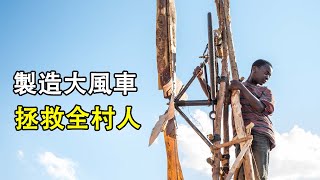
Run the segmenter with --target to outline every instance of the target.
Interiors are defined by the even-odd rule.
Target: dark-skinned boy
[[[274,109],[274,101],[271,90],[264,86],[263,86],[270,78],[273,70],[271,64],[267,61],[262,59],[258,59],[253,63],[251,68],[251,72],[245,83],[237,80],[231,80],[229,87],[230,90],[240,90],[240,102],[242,106],[242,114],[245,126],[252,122],[256,125],[252,128],[253,141],[251,146],[253,155],[253,162],[256,178],[257,179],[266,180],[268,176],[269,155],[271,150],[275,147],[275,142],[274,133],[271,121],[269,117],[273,113]],[[208,89],[210,89],[206,83],[203,77],[203,73],[200,67],[196,67],[193,74],[196,74],[202,88],[208,97]],[[240,180],[244,179],[243,167],[241,167],[238,174],[235,176]],[[240,146],[236,144],[236,155],[240,154]]]

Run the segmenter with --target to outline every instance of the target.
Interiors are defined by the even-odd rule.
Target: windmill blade
[[[156,34],[157,63],[158,77],[158,89],[163,90],[164,98],[170,98],[169,107],[165,114],[161,116],[152,131],[149,141],[149,145],[151,145],[157,137],[161,131],[164,131],[164,139],[166,144],[167,160],[167,179],[183,180],[183,177],[180,162],[179,162],[177,145],[175,120],[174,113],[175,109],[174,104],[174,100],[176,92],[182,88],[177,88],[179,83],[177,83],[175,70],[176,54],[176,36],[175,38],[176,30],[176,13],[174,0],[157,0],[157,11]]]
[[[174,80],[172,79],[171,78],[168,84],[164,85],[162,89],[163,89],[164,96],[168,96],[169,97],[177,95],[181,90],[183,87],[184,86],[181,80],[177,77],[176,76],[175,81],[175,88],[173,88],[173,82]],[[184,93],[179,100],[187,100],[188,98],[187,94],[185,93]],[[173,93],[173,89],[174,89],[175,93]]]
[[[163,88],[163,92],[170,95],[171,97],[168,108],[164,114],[159,116],[159,119],[152,130],[149,140],[149,146],[152,145],[152,144],[158,136],[160,132],[163,132],[166,128],[166,127],[168,120],[175,119],[174,97],[172,86],[172,81],[171,79],[167,86],[166,84]],[[182,81],[177,78],[176,79],[176,87],[175,89],[176,93],[174,94],[178,94],[182,88],[183,86]],[[185,92],[180,99],[181,100],[187,100],[188,98],[187,94]]]
[[[170,84],[170,81],[174,78],[174,74],[171,72],[174,70],[173,63],[174,57],[175,59],[176,48],[175,27],[176,29],[175,20],[175,13],[176,15],[175,9],[174,0],[157,0],[157,10],[156,33],[156,43],[157,59],[158,81],[158,86],[159,90],[162,90],[164,86]],[[164,93],[164,98],[171,98],[168,96]]]
[[[174,100],[175,99],[171,98],[168,109],[167,110],[165,114],[159,116],[159,119],[152,130],[151,135],[149,139],[149,146],[151,145],[158,136],[160,132],[163,132],[166,128],[166,124],[167,126],[168,121],[174,119],[175,117],[174,110],[175,112],[174,104]]]

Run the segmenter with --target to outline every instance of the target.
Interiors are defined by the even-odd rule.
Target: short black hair
[[[267,65],[268,65],[272,68],[273,68],[271,63],[263,59],[260,59],[256,60],[252,65],[252,69],[254,65],[255,66],[259,68],[262,66]]]

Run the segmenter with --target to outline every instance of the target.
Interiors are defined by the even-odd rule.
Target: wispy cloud
[[[17,158],[20,160],[22,160],[24,158],[24,154],[23,150],[18,150],[17,154]]]
[[[71,160],[63,158],[58,157],[54,154],[51,152],[46,152],[39,154],[39,163],[45,167],[48,174],[49,175],[55,179],[62,180],[76,180],[75,163]]]
[[[320,168],[319,159],[320,161],[320,136],[307,131],[295,125],[289,133],[275,133],[277,145],[275,149],[271,151],[269,171],[270,179],[277,180],[289,180],[320,179],[320,171],[316,171]],[[211,155],[210,151],[206,144],[201,140],[191,127],[183,124],[178,124],[178,137],[179,149],[182,154],[181,159],[182,165],[187,168],[190,168],[208,175],[209,177],[211,173],[211,167],[206,162],[206,158],[210,157]],[[197,121],[197,126],[205,135],[211,133],[211,121],[206,113],[199,110],[196,110],[192,115]],[[230,148],[231,164],[234,162],[234,147]]]

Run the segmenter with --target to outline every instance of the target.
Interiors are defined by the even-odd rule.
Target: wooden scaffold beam
[[[224,7],[223,8],[223,13],[219,14],[223,17],[225,23],[226,37],[228,47],[228,51],[231,69],[232,79],[235,80],[239,80],[239,76],[238,71],[236,60],[234,47],[232,37],[230,17],[230,6],[229,0],[219,0],[220,6]],[[234,120],[235,127],[238,138],[243,138],[247,136],[246,132],[245,131],[244,126],[241,109],[240,98],[240,91],[238,90],[233,90],[231,96],[231,104]],[[241,142],[240,145],[241,149],[245,152],[243,159],[244,169],[245,179],[250,180],[254,179],[254,174],[252,160],[252,155],[250,151],[244,149],[246,147],[248,143],[250,147],[251,143],[252,142]]]

